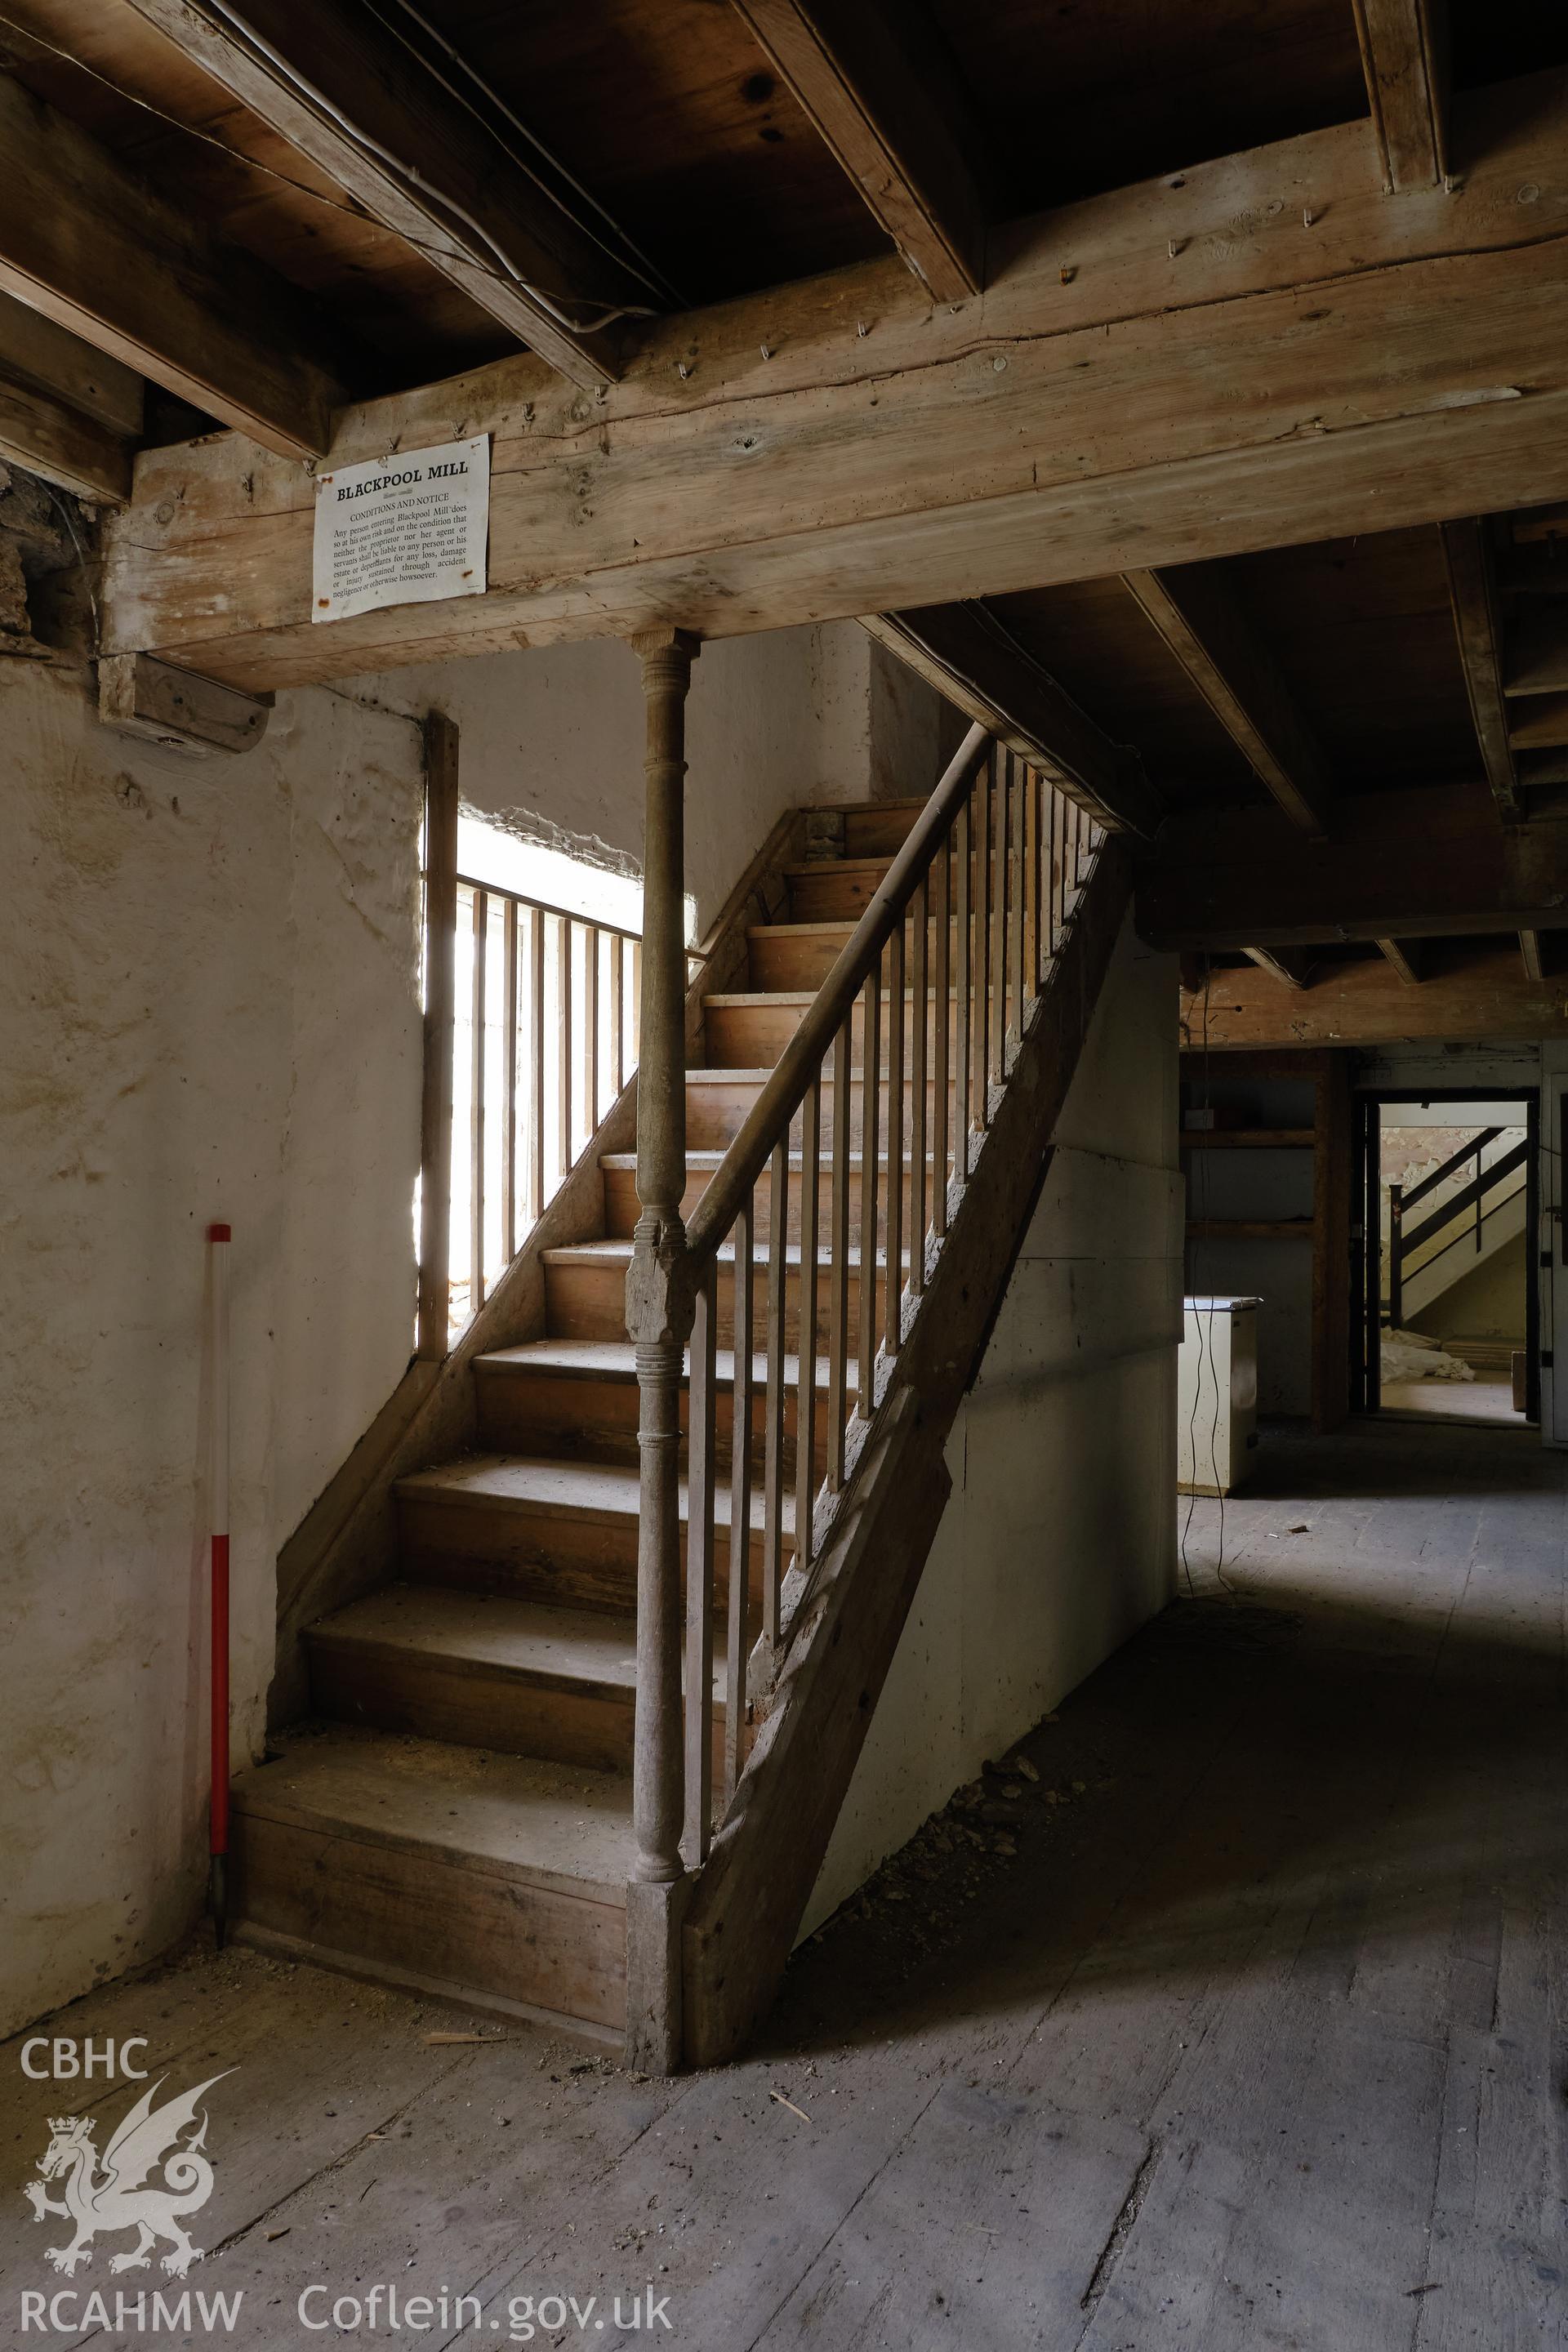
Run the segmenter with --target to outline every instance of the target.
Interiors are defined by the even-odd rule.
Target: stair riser
[[[687,1085],[687,1142],[689,1150],[725,1150],[741,1130],[760,1092],[761,1082],[736,1077],[733,1081],[708,1078]],[[860,1150],[863,1134],[863,1087],[858,1074],[851,1078],[847,1129],[852,1150]],[[834,1139],[836,1090],[830,1077],[824,1077],[821,1088],[822,1148],[826,1153]],[[885,1078],[878,1087],[879,1133],[885,1140],[889,1091]],[[937,1097],[935,1084],[928,1080],[927,1096],[928,1124],[935,1128]],[[915,1090],[906,1078],[903,1093],[906,1134]],[[948,1090],[949,1110],[956,1097],[956,1083],[950,1074]]]
[[[607,1168],[604,1171],[605,1234],[623,1239],[632,1237],[638,1212],[634,1171]],[[754,1192],[755,1234],[763,1242],[771,1231],[772,1180],[770,1170],[759,1181]],[[827,1160],[821,1168],[817,1190],[819,1238],[828,1234],[833,1204],[831,1163]],[[793,1169],[790,1177],[787,1214],[787,1237],[792,1245],[800,1242],[801,1171]],[[852,1170],[847,1179],[851,1243],[859,1244],[862,1184],[858,1171]],[[714,1171],[706,1169],[689,1176],[682,1213],[689,1222]],[[888,1181],[885,1168],[879,1172],[877,1236],[879,1244],[886,1240]],[[906,1171],[902,1191],[905,1236],[912,1201],[912,1181]],[[929,1214],[931,1177],[928,1171],[927,1202]]]
[[[704,1011],[706,1062],[717,1068],[773,1068],[810,1009],[809,1004],[782,997],[747,1004],[710,1003]],[[905,997],[903,1036],[906,1071],[910,1067],[917,1023],[912,998]],[[858,1005],[852,1020],[851,1065],[861,1065],[865,1021]],[[950,994],[947,1024],[951,1065],[958,1032],[957,1002]],[[935,1049],[936,1024],[933,1012],[927,1023],[928,1072]],[[887,1008],[884,1003],[879,1018],[883,1057],[888,1052]],[[1018,1025],[1009,992],[1010,1026]]]
[[[636,1612],[637,1522],[634,1513],[597,1519],[480,1504],[458,1504],[431,1496],[405,1494],[398,1498],[399,1570],[409,1580],[445,1583],[471,1591],[537,1601],[548,1606],[593,1608],[619,1616]],[[728,1600],[728,1529],[720,1528],[716,1540],[715,1588],[721,1606]],[[752,1540],[752,1606],[761,1607],[763,1533],[754,1527]]]
[[[617,1265],[569,1265],[546,1266],[546,1311],[550,1336],[563,1339],[625,1339],[625,1269]],[[722,1266],[718,1279],[718,1346],[731,1346],[733,1337],[734,1276],[731,1266]],[[799,1269],[792,1266],[785,1278],[785,1349],[794,1353],[798,1342],[801,1286]],[[757,1268],[753,1280],[754,1338],[760,1342],[766,1330],[768,1278],[766,1268]],[[827,1269],[821,1269],[817,1278],[817,1346],[824,1349],[829,1328]],[[848,1317],[851,1334],[858,1330],[860,1280],[853,1271],[848,1281]],[[886,1272],[877,1278],[879,1314],[885,1304]]]
[[[853,925],[846,920],[828,930],[770,929],[748,940],[748,966],[751,988],[757,991],[817,989],[822,985],[852,934]],[[935,985],[939,926],[933,919],[928,926],[928,985]],[[959,926],[954,915],[949,924],[949,985],[958,968]],[[912,919],[905,925],[906,971],[912,976],[917,926]],[[1026,940],[1026,951],[1033,942],[1032,928]]]
[[[237,1922],[309,1942],[352,1969],[356,1959],[379,1970],[397,1970],[614,2028],[625,2025],[626,1921],[623,1906],[571,1895],[447,1860],[429,1846],[411,1853],[357,1837],[270,1820],[236,1804],[231,1873]]]
[[[543,1372],[479,1369],[477,1393],[482,1450],[574,1460],[630,1463],[637,1461],[638,1396],[635,1381],[607,1376],[564,1379]],[[721,1470],[729,1470],[733,1423],[733,1392],[725,1385],[718,1389],[715,1417]],[[786,1470],[794,1475],[795,1412],[793,1394],[786,1401]],[[766,1398],[756,1392],[752,1413],[753,1443],[762,1443]],[[680,1398],[680,1423],[684,1439],[689,1428],[689,1389],[683,1384]],[[819,1469],[826,1466],[826,1442],[819,1427],[816,1449]],[[683,1442],[680,1465],[686,1469],[688,1448]]]
[[[538,1757],[594,1769],[625,1771],[632,1765],[634,1691],[607,1685],[562,1686],[496,1667],[416,1652],[393,1656],[353,1643],[319,1639],[311,1643],[311,1690],[317,1713],[329,1718],[458,1745]],[[722,1761],[723,1705],[714,1703],[715,1766]]]

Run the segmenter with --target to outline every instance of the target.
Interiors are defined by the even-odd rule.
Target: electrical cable
[[[376,159],[429,201],[448,213],[489,248],[506,277],[564,330],[574,334],[594,333],[625,317],[650,317],[658,314],[648,306],[620,305],[605,307],[592,320],[574,320],[551,295],[526,278],[511,261],[505,249],[478,218],[458,200],[428,181],[418,169],[399,158],[341,111],[321,89],[251,26],[229,0],[209,0],[209,5],[277,71],[365,153]]]
[[[359,226],[379,228],[410,249],[438,262],[452,259],[451,248],[421,238],[404,228],[391,229],[358,203],[326,191],[251,154],[146,99],[71,51],[0,13],[0,26],[78,70],[121,100],[198,143],[212,148],[229,162],[267,177],[296,194],[341,215]],[[466,257],[475,270],[500,284],[515,285],[548,309],[552,299],[523,279],[508,265],[504,271],[486,262],[482,256],[470,251]],[[656,317],[658,311],[630,307],[609,312],[602,324],[619,317]],[[457,208],[437,192],[420,191],[456,214]],[[574,332],[595,332],[595,327],[574,327],[563,317],[560,322]]]

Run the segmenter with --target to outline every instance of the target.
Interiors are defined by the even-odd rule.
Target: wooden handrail
[[[687,1250],[699,1265],[713,1255],[752,1194],[779,1139],[786,1130],[868,977],[964,799],[992,740],[983,725],[972,726],[788,1044],[698,1204],[687,1232]]]

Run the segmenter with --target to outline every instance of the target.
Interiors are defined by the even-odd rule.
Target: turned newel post
[[[631,640],[641,660],[647,725],[643,924],[637,1141],[638,1213],[626,1288],[626,1328],[635,1347],[639,1394],[638,1442],[640,1469],[633,1814],[636,1852],[627,1899],[627,2061],[637,2071],[668,2073],[679,2063],[681,2040],[679,1939],[686,1882],[679,1847],[684,1804],[681,1666],[682,1573],[679,1507],[679,1391],[695,1300],[680,1209],[686,1184],[684,1001],[686,991],[683,824],[685,703],[698,641],[680,630],[662,627]]]

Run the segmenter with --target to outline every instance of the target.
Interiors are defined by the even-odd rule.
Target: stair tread
[[[686,1153],[688,1169],[718,1169],[728,1155],[725,1150],[715,1148],[689,1148]],[[599,1166],[619,1171],[635,1173],[638,1156],[634,1152],[605,1152],[599,1156]],[[863,1154],[857,1150],[847,1154],[847,1164],[851,1171],[858,1171],[863,1165]],[[788,1163],[792,1171],[798,1171],[804,1165],[804,1156],[797,1152],[791,1152]],[[877,1164],[885,1172],[889,1163],[887,1156],[879,1153]]]
[[[613,1235],[557,1245],[542,1253],[542,1261],[548,1265],[630,1264],[635,1245],[633,1237]],[[772,1262],[768,1244],[757,1240],[753,1245],[753,1260],[756,1269],[764,1269]],[[787,1244],[783,1258],[787,1268],[799,1266],[803,1261],[799,1244]],[[731,1264],[736,1255],[733,1243],[724,1242],[716,1252],[720,1264]],[[847,1262],[852,1271],[860,1265],[860,1252],[852,1249]],[[875,1255],[878,1266],[885,1265],[886,1252],[879,1247]],[[826,1259],[818,1252],[818,1265],[826,1272]],[[825,1153],[823,1163],[825,1173],[831,1163]],[[908,1260],[907,1243],[902,1255]]]
[[[300,1727],[279,1738],[278,1759],[242,1773],[234,1783],[233,1802],[239,1812],[290,1825],[353,1834],[389,1846],[436,1852],[452,1861],[621,1906],[633,1853],[630,1775],[338,1725]]]
[[[417,1497],[530,1510],[543,1509],[605,1518],[637,1517],[639,1507],[638,1465],[481,1454],[411,1475],[397,1481],[396,1493]],[[715,1483],[715,1520],[720,1527],[730,1524],[730,1484],[722,1475]],[[752,1525],[760,1529],[763,1521],[763,1496],[759,1486],[752,1496]],[[688,1515],[688,1486],[684,1476],[679,1483],[679,1515],[684,1523]],[[793,1526],[793,1496],[784,1497],[784,1526]]]
[[[393,1649],[574,1685],[585,1683],[624,1690],[635,1688],[635,1620],[580,1609],[560,1608],[520,1597],[485,1595],[446,1585],[395,1583],[342,1609],[310,1630],[308,1640],[373,1649]]]

